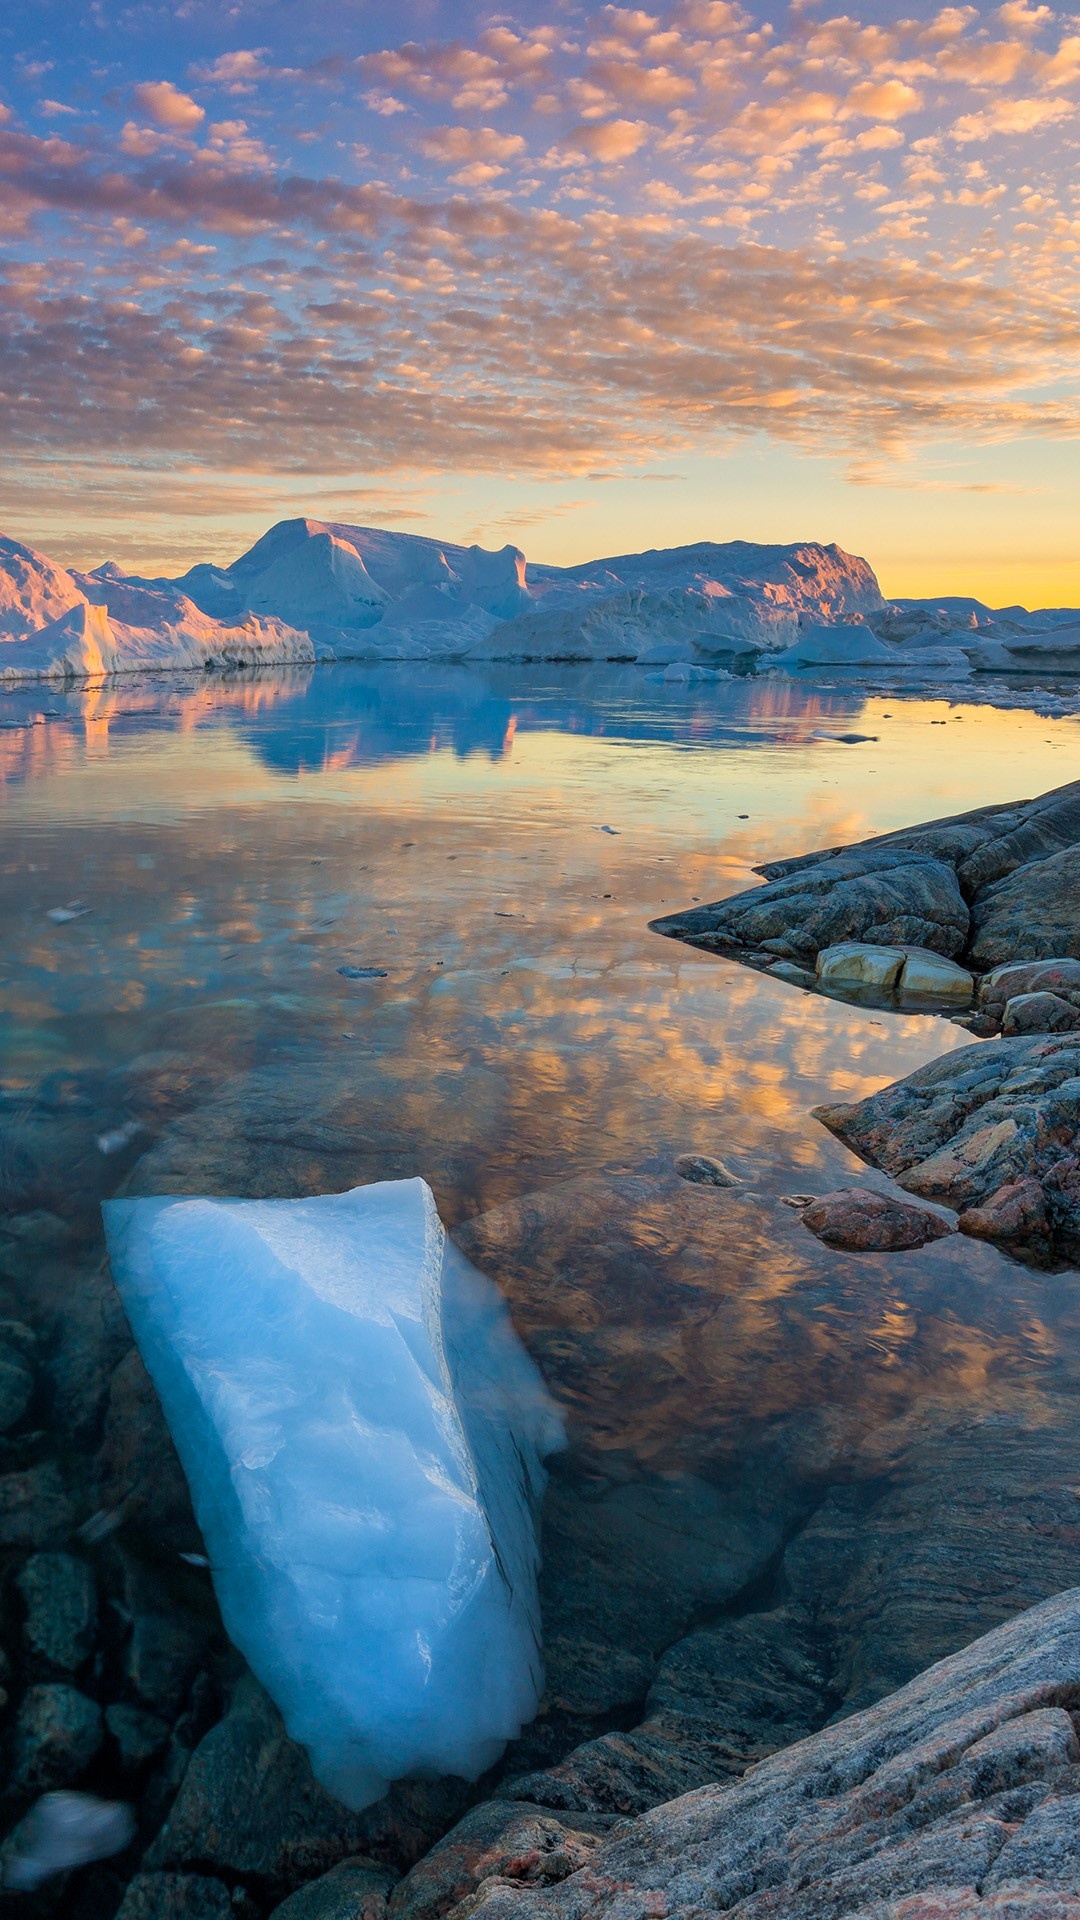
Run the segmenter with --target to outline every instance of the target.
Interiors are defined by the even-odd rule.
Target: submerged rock
[[[678,1156],[674,1162],[675,1172],[683,1180],[700,1185],[718,1187],[733,1187],[740,1183],[719,1159],[707,1155],[686,1153]]]
[[[927,1209],[908,1204],[870,1189],[841,1189],[816,1199],[801,1212],[802,1223],[828,1245],[853,1251],[888,1251],[914,1249],[946,1236],[953,1230],[941,1216]]]

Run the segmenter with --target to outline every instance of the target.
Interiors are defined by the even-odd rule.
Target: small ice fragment
[[[536,1711],[541,1689],[535,1517],[546,1476],[540,1461],[562,1442],[561,1422],[496,1290],[448,1240],[426,1183],[414,1178],[301,1200],[242,1201],[168,1197],[107,1202],[104,1211],[113,1275],[184,1465],[226,1629],[280,1708],[290,1735],[308,1747],[317,1777],[348,1806],[360,1808],[382,1797],[390,1781],[417,1774],[480,1776]]]
[[[210,1567],[210,1562],[207,1556],[193,1552],[179,1552],[179,1559],[192,1566],[203,1569]]]
[[[122,1512],[118,1509],[112,1510],[98,1510],[77,1528],[75,1537],[86,1545],[96,1545],[118,1529],[122,1520]]]
[[[140,1123],[136,1120],[131,1120],[114,1129],[106,1131],[96,1137],[96,1143],[99,1151],[104,1155],[115,1154],[131,1143],[141,1130]]]
[[[111,1857],[126,1848],[135,1837],[136,1825],[130,1808],[125,1803],[105,1801],[78,1791],[53,1791],[41,1797],[15,1829],[4,1852],[3,1885],[11,1891],[32,1892],[53,1876],[87,1863]]]
[[[78,901],[47,910],[46,917],[56,924],[64,924],[84,915],[92,910]]]
[[[352,965],[342,965],[337,970],[338,974],[348,979],[372,979],[388,977],[387,970],[375,967],[359,967]]]
[[[618,835],[621,830],[616,829],[609,825],[599,825],[595,830],[611,835]]]

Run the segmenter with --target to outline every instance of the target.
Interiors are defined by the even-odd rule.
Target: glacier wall
[[[448,1241],[426,1183],[414,1178],[294,1202],[172,1198],[111,1201],[103,1207],[113,1274],[187,1474],[226,1629],[281,1710],[290,1735],[307,1746],[318,1778],[349,1807],[365,1807],[407,1774],[478,1776],[536,1712],[541,1691],[536,1516],[546,1477],[542,1460],[562,1443],[561,1422],[496,1290]]]

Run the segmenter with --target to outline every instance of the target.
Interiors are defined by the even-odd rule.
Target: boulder
[[[436,1920],[494,1874],[536,1884],[562,1879],[585,1863],[598,1843],[596,1821],[578,1825],[549,1808],[516,1801],[493,1800],[473,1808],[397,1885],[389,1901],[390,1920]],[[302,1920],[299,1907],[294,1914],[287,1904],[273,1920]]]
[[[890,991],[897,986],[905,964],[906,953],[903,947],[874,946],[856,942],[848,942],[822,949],[816,956],[816,977],[821,985],[858,986]]]
[[[999,1190],[1017,1181],[1033,1179],[1044,1185],[1056,1173],[1075,1166],[1080,1137],[1080,1037],[1068,1034],[1016,1036],[956,1050],[860,1102],[817,1107],[814,1115],[862,1158],[920,1196],[962,1210],[984,1207]],[[1071,1232],[1071,1188],[1062,1187],[1053,1217],[1060,1233]]]
[[[972,1237],[1018,1245],[1029,1245],[1044,1249],[1048,1247],[1052,1231],[1051,1209],[1045,1189],[1037,1178],[1027,1177],[1006,1182],[980,1206],[968,1208],[959,1215],[958,1224],[960,1231]]]
[[[735,947],[765,952],[803,964],[824,949],[854,942],[876,946],[918,946],[953,957],[964,951],[970,916],[953,865],[922,852],[898,852],[872,844],[836,853],[735,897],[652,922],[653,928],[707,948]]]
[[[980,971],[1011,961],[1067,956],[1080,959],[1080,845],[1065,848],[1045,859],[1023,864],[980,892],[972,902],[970,959]]]
[[[1034,992],[1051,992],[1073,1004],[1073,995],[1080,1003],[1080,960],[1059,956],[1044,960],[1011,963],[992,969],[979,980],[978,997],[980,1007],[1000,1020],[1008,1000],[1013,997]]]
[[[1002,1031],[1005,1035],[1077,1031],[1080,1027],[1080,1009],[1056,993],[1049,991],[1030,991],[1013,995],[1006,1003],[1002,1019]]]
[[[952,1002],[964,1005],[970,1004],[974,991],[974,978],[968,970],[934,952],[909,951],[906,956],[899,983],[900,994],[905,998]]]
[[[948,1235],[952,1230],[947,1221],[927,1208],[917,1207],[872,1189],[839,1189],[816,1199],[800,1213],[803,1224],[827,1245],[851,1251],[892,1251],[912,1249]]]
[[[615,1911],[631,1920],[657,1914],[676,1920],[718,1911],[757,1920],[834,1920],[841,1915],[918,1916],[957,1914],[1076,1915],[1076,1833],[1080,1820],[1080,1745],[1068,1709],[1080,1684],[1080,1594],[1074,1589],[1021,1616],[928,1671],[885,1700],[771,1756],[737,1782],[706,1786],[621,1827],[555,1887],[532,1886],[503,1877],[485,1881],[466,1911],[485,1920],[599,1920]]]

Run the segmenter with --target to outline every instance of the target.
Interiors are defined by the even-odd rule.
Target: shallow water
[[[55,1357],[50,1443],[82,1449],[66,1466],[84,1513],[100,1496],[90,1471],[123,1338],[101,1290],[98,1202],[119,1189],[286,1195],[417,1173],[431,1181],[442,1213],[509,1293],[513,1315],[571,1420],[569,1475],[597,1488],[687,1474],[718,1487],[749,1471],[758,1532],[792,1486],[880,1469],[874,1432],[924,1404],[971,1414],[1019,1406],[1051,1426],[1078,1379],[1075,1275],[1034,1275],[986,1247],[956,1239],[911,1255],[837,1256],[818,1245],[777,1197],[870,1175],[808,1115],[816,1101],[859,1097],[970,1038],[943,1019],[851,1006],[802,992],[649,932],[650,917],[754,885],[753,863],[1052,787],[1076,772],[1077,721],[776,680],[665,687],[629,667],[338,668],[230,681],[158,682],[3,701],[0,736],[4,831],[0,859],[0,1312],[29,1318]],[[743,1184],[730,1196],[672,1180],[672,1159],[688,1149],[720,1155]],[[648,1620],[648,1645],[662,1645],[702,1604],[740,1588],[739,1572]],[[558,1563],[565,1620],[581,1619],[566,1550]],[[777,1543],[766,1529],[743,1569],[761,1568]],[[586,1509],[560,1535],[581,1550]],[[826,737],[847,731],[877,736],[854,746]],[[634,1636],[615,1608],[612,1644]],[[348,979],[345,966],[383,970],[384,977]]]

